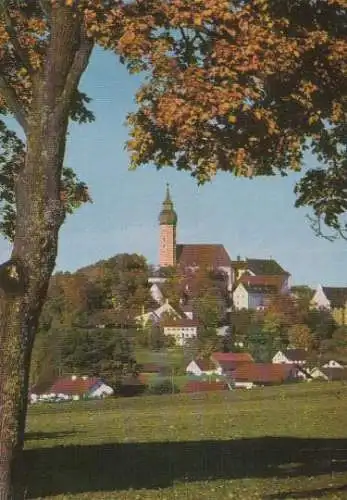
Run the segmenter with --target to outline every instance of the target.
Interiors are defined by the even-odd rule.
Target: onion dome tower
[[[171,198],[169,184],[167,184],[166,195],[159,217],[160,231],[159,267],[171,267],[176,265],[176,237],[177,215],[174,209],[174,205]]]

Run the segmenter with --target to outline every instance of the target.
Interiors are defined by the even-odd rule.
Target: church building
[[[166,196],[163,202],[161,211],[159,216],[160,232],[159,261],[160,268],[171,267],[180,267],[186,271],[193,271],[201,268],[224,272],[228,277],[228,289],[231,290],[233,279],[232,262],[226,248],[221,244],[177,244],[176,237],[176,233],[178,219],[171,196],[169,187],[167,184]]]

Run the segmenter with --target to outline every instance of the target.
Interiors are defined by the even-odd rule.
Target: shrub
[[[179,390],[177,386],[169,379],[164,379],[149,386],[148,391],[151,394],[155,394],[155,395],[179,393]]]

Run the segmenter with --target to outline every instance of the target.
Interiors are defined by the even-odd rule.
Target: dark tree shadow
[[[73,435],[77,434],[76,433],[75,431],[70,431],[48,432],[42,432],[38,431],[40,432],[27,432],[25,435],[25,441],[32,440],[57,439],[62,438]]]
[[[151,489],[169,487],[176,481],[194,481],[220,479],[314,476],[336,472],[347,472],[347,439],[304,439],[288,437],[263,437],[222,441],[128,443],[57,447],[33,449],[25,452],[25,459],[27,466],[27,484],[28,498],[51,496],[69,492],[75,494],[84,492],[122,490],[131,488],[138,489]],[[303,498],[292,493],[288,494],[293,498]],[[278,493],[274,498],[287,498]]]

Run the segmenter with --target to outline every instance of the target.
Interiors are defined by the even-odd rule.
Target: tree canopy
[[[306,172],[296,187],[297,205],[312,207],[316,217],[316,230],[321,232],[320,221],[325,223],[343,236],[346,229],[344,218],[347,206],[346,121],[346,0],[185,0],[163,1],[155,0],[129,1],[53,0],[2,0],[0,23],[0,114],[12,113],[27,134],[36,80],[46,68],[44,62],[49,50],[59,50],[59,41],[54,29],[57,17],[65,15],[69,8],[74,14],[68,27],[78,49],[72,59],[66,61],[61,75],[55,75],[55,87],[61,87],[59,106],[68,106],[71,119],[81,122],[93,121],[93,115],[86,107],[91,98],[76,90],[68,100],[68,92],[75,82],[76,70],[83,66],[95,43],[116,52],[131,72],[144,72],[145,80],[136,97],[138,109],[128,117],[131,139],[127,142],[133,168],[150,162],[158,167],[170,166],[189,171],[201,183],[208,181],[220,170],[251,178],[258,175],[287,174],[289,170],[300,170],[305,151],[311,151],[320,162],[319,166]],[[0,200],[3,206],[2,232],[10,238],[14,233],[14,182],[23,157],[23,144],[0,121]],[[71,170],[65,170],[61,198],[68,198],[68,209],[88,199],[86,186],[75,178]],[[53,49],[52,42],[56,37],[57,46]]]

